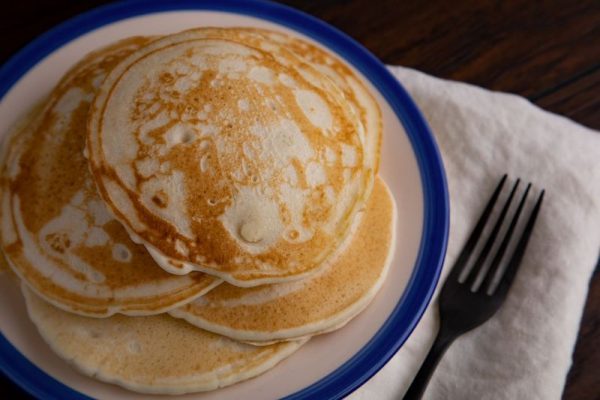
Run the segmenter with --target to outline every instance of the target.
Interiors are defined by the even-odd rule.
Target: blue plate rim
[[[260,0],[135,0],[101,6],[67,20],[41,35],[10,58],[0,69],[0,102],[17,81],[41,60],[65,44],[92,30],[127,18],[160,12],[194,10],[221,11],[247,15],[277,23],[309,36],[337,53],[361,72],[377,89],[386,100],[402,123],[414,151],[421,176],[424,201],[424,223],[419,250],[412,275],[400,300],[388,318],[371,340],[350,359],[331,373],[309,386],[286,397],[285,400],[295,400],[311,398],[336,399],[345,397],[363,384],[385,365],[411,334],[428,305],[438,282],[447,246],[449,223],[449,202],[447,184],[443,163],[432,133],[421,113],[406,91],[379,60],[347,35],[314,17],[286,6]],[[89,399],[89,397],[56,380],[29,361],[0,332],[0,371],[36,398]]]

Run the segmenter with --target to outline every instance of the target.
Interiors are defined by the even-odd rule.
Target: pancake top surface
[[[382,138],[382,116],[379,106],[369,90],[353,70],[339,59],[315,45],[288,35],[273,31],[258,30],[253,28],[242,28],[242,34],[254,37],[261,35],[267,36],[275,43],[279,52],[291,53],[302,61],[308,63],[333,81],[335,85],[341,89],[346,100],[355,113],[360,119],[364,128],[362,141],[364,149],[365,164],[376,173],[378,171],[380,150]]]
[[[338,328],[364,309],[382,285],[394,252],[395,222],[395,206],[393,198],[383,181],[378,177],[366,208],[362,215],[355,233],[343,249],[326,268],[311,277],[295,282],[282,283],[249,288],[241,288],[224,283],[206,295],[180,308],[169,311],[174,315],[202,328],[237,339],[259,343],[300,337],[320,333]]]
[[[118,312],[130,314],[153,314],[166,311],[200,295],[219,282],[213,277],[198,273],[183,277],[170,275],[157,266],[144,247],[132,242],[125,230],[108,212],[96,190],[84,156],[87,111],[97,88],[110,70],[116,63],[150,40],[143,38],[132,38],[113,45],[87,56],[68,73],[53,91],[44,105],[38,108],[20,130],[16,131],[5,145],[5,160],[2,177],[2,230],[3,248],[15,272],[43,297],[61,308],[86,315],[105,316]]]
[[[65,312],[47,303],[24,288],[24,292],[30,317],[45,340],[58,355],[72,363],[88,376],[123,386],[131,390],[146,393],[176,394],[217,389],[255,376],[267,370],[299,348],[304,341],[291,342],[259,347],[243,344],[202,330],[166,315],[139,317],[129,317],[118,315],[105,319],[88,318]]]
[[[210,28],[183,32],[154,42],[135,53],[113,71],[104,83],[94,104],[88,128],[88,146],[91,168],[103,198],[136,240],[146,245],[164,269],[181,274],[196,269],[217,275],[237,285],[244,286],[294,279],[318,267],[341,243],[348,234],[353,217],[368,196],[376,165],[372,157],[365,157],[365,131],[361,117],[347,100],[343,90],[330,78],[258,31]]]

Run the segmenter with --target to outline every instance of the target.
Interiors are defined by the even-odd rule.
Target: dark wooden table
[[[600,129],[600,2],[596,0],[533,1],[529,0],[496,1],[394,0],[312,1],[286,0],[281,1],[320,18],[342,30],[364,45],[385,63],[411,67],[439,77],[464,81],[491,89],[519,94],[543,108],[562,115],[595,129]],[[90,1],[48,0],[18,0],[6,2],[0,17],[0,64],[36,36],[69,17],[106,2],[97,0]],[[571,368],[564,393],[564,400],[597,400],[600,390],[600,274],[596,273],[592,279]],[[5,398],[14,398],[23,394],[4,378],[0,378],[0,389]]]

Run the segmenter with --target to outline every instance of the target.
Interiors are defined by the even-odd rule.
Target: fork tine
[[[496,295],[502,298],[506,295],[515,277],[529,240],[543,200],[545,192],[545,190],[542,190],[529,218],[517,245],[511,258],[508,262],[506,270],[500,281],[496,290]]]
[[[496,253],[489,270],[486,275],[480,287],[486,290],[487,294],[491,295],[492,283],[498,269],[503,256],[507,248],[523,208],[530,189],[532,185],[529,183],[523,195],[522,196],[517,209],[513,217],[509,227],[505,234],[502,242]]]
[[[458,280],[458,277],[468,260],[485,226],[505,182],[507,178],[507,174],[504,174],[494,191],[476,225],[467,241],[453,266],[448,279]]]
[[[505,203],[487,240],[472,269],[465,279],[466,284],[470,287],[474,285],[488,255],[491,250],[502,225],[520,182],[520,179],[517,179]]]

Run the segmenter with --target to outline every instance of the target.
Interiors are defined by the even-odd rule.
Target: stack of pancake
[[[2,146],[1,207],[1,242],[8,265],[20,280],[31,320],[54,351],[86,374],[139,392],[172,394],[210,390],[256,376],[291,354],[312,336],[339,329],[366,307],[383,283],[392,256],[395,230],[395,204],[384,182],[377,176],[382,126],[380,110],[372,95],[351,69],[322,49],[287,34],[248,28],[202,28],[162,37],[133,37],[91,53],[69,70],[51,93],[14,127]]]

